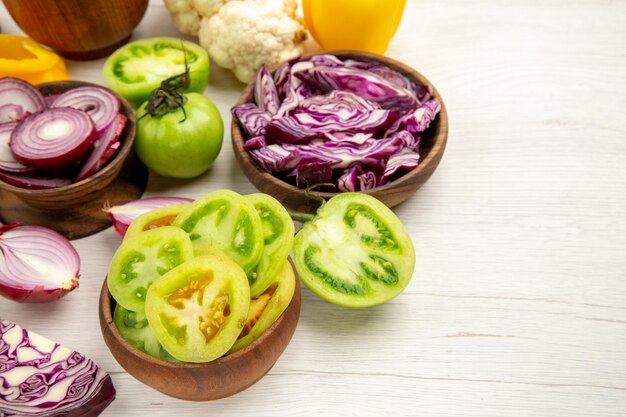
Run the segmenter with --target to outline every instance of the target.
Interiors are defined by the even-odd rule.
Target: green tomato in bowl
[[[136,135],[134,145],[137,154],[143,163],[153,171],[164,176],[176,178],[191,178],[196,177],[208,170],[216,159],[221,149],[224,129],[221,115],[213,102],[201,94],[195,93],[188,93],[183,107],[159,116],[152,116],[146,113],[147,101],[141,105],[137,112]]]

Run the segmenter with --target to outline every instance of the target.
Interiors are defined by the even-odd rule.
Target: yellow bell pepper
[[[302,4],[305,23],[314,39],[326,50],[357,50],[384,54],[400,23],[406,0],[303,0]]]
[[[34,84],[52,81],[68,80],[69,78],[64,61],[56,54],[42,47],[32,39],[23,36],[8,34],[0,34],[0,77],[12,77],[19,78]]]

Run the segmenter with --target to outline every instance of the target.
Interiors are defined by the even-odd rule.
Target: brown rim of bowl
[[[310,58],[316,55],[330,54],[343,58],[363,58],[382,63],[410,78],[415,78],[421,83],[430,87],[432,91],[432,96],[438,99],[442,107],[436,118],[437,122],[436,130],[432,134],[433,142],[425,156],[420,162],[417,167],[388,184],[361,192],[368,194],[375,192],[387,190],[403,184],[424,171],[434,159],[441,156],[431,151],[438,143],[442,148],[441,153],[445,149],[448,133],[448,119],[446,107],[442,98],[438,91],[426,77],[408,65],[389,57],[361,51],[338,50],[334,51],[311,52],[306,53],[293,60],[294,62]],[[259,171],[259,175],[268,181],[280,181],[282,186],[286,189],[293,192],[305,192],[305,190],[297,187],[275,176],[261,167],[250,157],[249,152],[243,150],[244,135],[235,117],[232,117],[231,132],[238,131],[239,136],[232,135],[232,139],[236,141],[237,150],[242,154],[247,163],[252,165]],[[235,105],[251,102],[254,84],[254,79],[244,88]],[[310,194],[328,199],[342,192],[316,191],[312,190]],[[269,72],[274,73],[276,68],[271,68]]]
[[[65,91],[80,87],[95,87],[102,88],[113,94],[120,101],[120,112],[124,114],[128,119],[120,138],[129,138],[129,140],[124,140],[121,147],[112,159],[107,162],[105,166],[92,175],[78,182],[65,186],[47,189],[31,189],[18,187],[0,180],[0,187],[13,193],[30,194],[35,194],[42,197],[60,195],[80,189],[94,181],[108,177],[116,168],[116,161],[124,161],[132,149],[135,132],[135,114],[134,110],[129,103],[115,92],[106,87],[94,83],[70,80],[68,81],[58,81],[39,84],[34,86],[41,91],[51,87],[64,86],[69,86]]]
[[[106,324],[102,331],[103,335],[106,331],[110,331],[116,340],[129,352],[141,360],[147,362],[153,366],[159,366],[177,370],[194,369],[205,368],[216,364],[220,364],[236,360],[253,350],[264,342],[285,319],[287,311],[293,308],[292,303],[296,297],[301,297],[300,293],[301,289],[300,280],[296,274],[295,279],[296,283],[294,293],[287,307],[279,317],[259,338],[255,340],[249,345],[231,354],[226,355],[209,362],[199,363],[188,363],[183,362],[177,363],[169,362],[155,358],[139,350],[126,341],[120,333],[113,321],[113,298],[108,289],[107,283],[107,279],[104,280],[103,288],[101,290],[99,311],[104,312],[104,317]]]

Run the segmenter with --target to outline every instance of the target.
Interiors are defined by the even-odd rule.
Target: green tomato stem
[[[295,221],[302,223],[305,223],[314,219],[315,215],[311,214],[297,212],[289,211],[288,212],[292,220]]]

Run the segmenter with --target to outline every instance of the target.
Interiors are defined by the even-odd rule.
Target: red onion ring
[[[93,121],[97,135],[103,133],[111,124],[119,112],[120,104],[118,99],[111,93],[104,89],[96,87],[80,87],[68,91],[60,95],[54,100],[50,106],[51,108],[68,107],[83,111],[91,117]]]
[[[120,146],[119,139],[128,119],[123,114],[118,114],[114,122],[109,127],[94,143],[94,148],[86,161],[81,168],[75,179],[76,183],[96,173],[115,153]]]
[[[13,131],[9,145],[16,159],[25,165],[44,171],[52,171],[62,168],[79,159],[87,152],[95,139],[93,123],[87,113],[71,108],[52,108],[30,116],[23,120]]]
[[[0,125],[0,170],[11,172],[23,172],[30,171],[33,169],[26,166],[16,160],[9,146],[9,142],[11,137],[11,134],[18,123],[5,123]]]
[[[46,104],[42,95],[36,88],[22,80],[14,78],[0,78],[0,124],[3,123],[18,121],[29,114],[38,112],[46,108]]]
[[[80,267],[80,259],[78,253],[69,241],[59,233],[41,226],[21,226],[15,224],[0,226],[0,294],[10,299],[20,302],[38,303],[52,301],[62,297],[77,287]]]
[[[12,185],[22,188],[29,189],[48,189],[57,188],[70,185],[72,182],[69,178],[59,177],[45,177],[32,172],[14,173],[0,171],[0,180]]]

